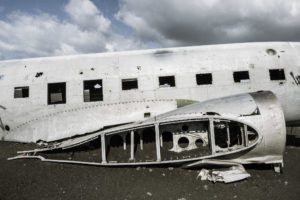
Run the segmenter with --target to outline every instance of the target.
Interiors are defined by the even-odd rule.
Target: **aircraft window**
[[[159,86],[160,88],[171,87],[175,87],[175,77],[173,76],[162,76],[164,77],[159,77]]]
[[[83,93],[84,97],[84,102],[102,101],[103,101],[103,95],[102,80],[87,80],[89,81],[84,81],[84,89]]]
[[[239,83],[246,83],[250,82],[249,72],[247,71],[236,71],[238,72],[233,72],[233,74],[234,82]]]
[[[138,89],[138,82],[136,78],[132,78],[134,79],[122,79],[122,90],[125,90]]]
[[[25,87],[15,87],[14,90],[14,98],[28,98],[29,96],[29,87],[27,86]]]
[[[212,74],[210,73],[205,73],[201,74],[196,74],[196,79],[197,85],[203,85],[212,84]]]
[[[144,112],[144,118],[150,118],[151,117],[151,113],[150,112],[146,112],[145,114]]]
[[[270,80],[285,80],[285,76],[284,69],[270,69],[269,72],[270,76]]]
[[[66,103],[66,83],[64,82],[60,83],[49,83],[48,86],[48,104],[62,104]]]

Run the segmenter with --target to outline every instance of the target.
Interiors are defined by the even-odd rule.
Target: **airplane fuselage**
[[[109,126],[137,121],[173,110],[188,102],[201,101],[236,94],[266,90],[270,90],[276,95],[280,102],[284,112],[286,123],[290,125],[297,124],[300,120],[300,51],[300,43],[254,43],[219,45],[175,48],[109,53],[68,56],[0,61],[0,126],[0,135],[4,140],[25,142],[52,141],[87,133]]]

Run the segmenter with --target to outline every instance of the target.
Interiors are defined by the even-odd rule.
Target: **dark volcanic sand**
[[[231,184],[215,183],[195,179],[198,174],[197,170],[189,170],[178,168],[158,167],[109,168],[90,166],[41,162],[37,160],[24,160],[6,161],[8,157],[15,156],[17,150],[25,150],[34,148],[33,144],[24,144],[5,142],[0,142],[0,200],[27,199],[123,199],[219,199],[300,199],[300,148],[299,144],[294,143],[293,146],[287,146],[285,154],[285,165],[283,174],[276,174],[270,166],[260,165],[247,167],[247,170],[252,176],[247,180]]]

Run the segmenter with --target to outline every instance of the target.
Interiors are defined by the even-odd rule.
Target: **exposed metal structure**
[[[282,167],[286,133],[284,117],[281,107],[276,97],[270,92],[258,92],[256,93],[244,94],[221,98],[200,103],[193,104],[178,109],[143,121],[107,129],[91,134],[71,139],[53,143],[44,148],[27,151],[23,151],[17,152],[21,155],[10,159],[29,158],[37,158],[43,161],[106,166],[152,165],[163,164],[181,164],[187,167],[192,167],[202,165],[203,161],[210,160],[210,164],[217,163],[224,159],[233,165],[242,164],[258,163],[273,164],[278,168]],[[73,160],[67,160],[47,159],[46,157],[48,152],[73,148],[93,140],[97,140],[101,145],[101,153],[102,161],[98,163]],[[116,135],[123,140],[117,144],[118,155],[127,152],[127,157],[122,157],[118,159],[109,159],[112,139]],[[144,150],[145,140],[148,146],[152,144],[152,148],[156,153],[150,159],[145,156],[148,153],[136,153]],[[190,138],[186,148],[178,148],[180,138]],[[165,134],[171,134],[170,141],[164,139]],[[194,137],[202,144],[195,147]],[[171,148],[165,147],[167,142],[171,143]],[[178,135],[178,129],[183,129],[185,130]],[[131,145],[128,153],[126,145]],[[127,135],[130,141],[125,141]],[[139,136],[138,141],[135,136]]]

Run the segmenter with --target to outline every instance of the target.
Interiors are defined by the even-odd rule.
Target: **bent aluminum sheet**
[[[45,148],[27,151],[21,151],[17,153],[24,154],[10,159],[29,158],[38,158],[44,161],[70,163],[97,165],[104,166],[153,165],[154,164],[172,164],[179,163],[186,164],[205,159],[215,159],[221,157],[235,163],[245,164],[254,163],[282,163],[283,159],[283,154],[285,139],[285,124],[282,110],[275,96],[270,92],[257,92],[259,93],[244,94],[213,100],[209,102],[197,103],[177,109],[177,110],[143,121],[107,129],[87,135],[51,144]],[[158,127],[160,126],[186,122],[198,122],[202,120],[207,120],[211,123],[223,121],[231,121],[243,124],[243,126],[252,128],[258,135],[257,139],[252,143],[244,144],[243,148],[233,148],[223,152],[216,152],[217,148],[213,149],[211,155],[202,156],[191,158],[182,158],[175,160],[160,160],[160,138],[155,137],[158,160],[154,161],[135,162],[137,161],[110,163],[103,159],[101,163],[78,161],[48,159],[36,154],[39,152],[45,152],[54,150],[71,148],[88,142],[100,138],[105,140],[112,135],[135,131],[149,127]],[[209,133],[212,134],[210,138],[212,146],[215,146],[212,128]],[[105,149],[102,148],[102,155],[106,154]],[[157,136],[160,136],[159,127],[157,130]],[[241,105],[245,107],[239,112]],[[276,111],[276,116],[272,113]],[[233,158],[231,155],[235,155]]]

